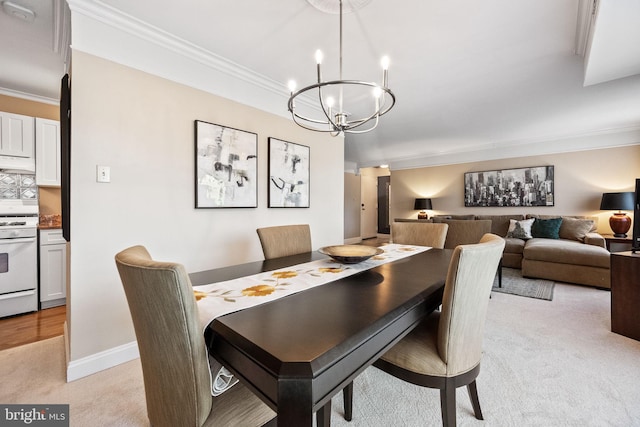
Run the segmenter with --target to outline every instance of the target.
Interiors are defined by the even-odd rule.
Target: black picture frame
[[[554,206],[555,199],[554,192],[554,165],[471,172],[464,173],[464,186],[465,190],[464,197],[465,207],[512,207],[516,206],[533,207],[549,207]]]
[[[255,133],[195,119],[195,208],[256,208],[258,204],[258,191],[257,187],[258,171],[258,137]]]
[[[308,208],[310,204],[310,147],[272,137],[268,137],[268,174],[269,178],[268,191],[268,208]]]

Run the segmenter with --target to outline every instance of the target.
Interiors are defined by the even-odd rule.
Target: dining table
[[[316,412],[319,426],[330,426],[331,398],[353,382],[356,377],[414,328],[426,316],[440,306],[452,250],[432,248],[428,250],[256,306],[216,317],[205,329],[205,338],[209,352],[262,400],[276,412],[278,426],[312,426]],[[220,282],[280,269],[326,258],[324,254],[315,251],[301,254],[196,272],[189,275],[193,286]]]

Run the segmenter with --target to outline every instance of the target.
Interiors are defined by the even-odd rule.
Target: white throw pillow
[[[532,224],[536,220],[533,218],[531,219],[521,220],[517,220],[511,219],[507,235],[507,237],[518,238],[524,240],[532,238],[531,231]]]

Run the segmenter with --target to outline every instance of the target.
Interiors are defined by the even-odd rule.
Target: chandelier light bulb
[[[390,61],[389,57],[387,56],[383,56],[381,59],[381,65],[384,71],[389,69]]]
[[[383,91],[380,87],[374,87],[372,91],[373,92],[373,96],[377,99],[382,95]]]
[[[322,51],[318,49],[315,54],[316,63],[319,65],[322,63],[323,59],[323,55]]]
[[[288,87],[291,93],[295,92],[297,86],[295,81],[293,80],[289,80],[288,85]]]
[[[332,108],[334,106],[335,102],[335,101],[333,97],[327,97],[325,102],[328,107],[328,108]]]

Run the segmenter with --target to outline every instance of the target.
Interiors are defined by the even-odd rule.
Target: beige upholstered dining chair
[[[188,275],[182,265],[175,263],[153,261],[144,246],[134,246],[122,251],[115,256],[116,263],[126,295],[138,343],[143,373],[148,417],[152,426],[221,426],[236,425],[249,426],[274,425],[275,413],[240,383],[215,398],[211,394],[211,384],[206,347],[202,329],[199,323],[194,295]]]
[[[446,280],[441,311],[433,312],[406,336],[374,363],[375,366],[400,379],[421,386],[440,389],[440,395],[443,426],[456,426],[456,388],[466,384],[476,419],[483,420],[475,382],[480,370],[483,333],[490,292],[498,263],[501,257],[505,242],[501,237],[493,234],[485,234],[478,244],[461,245],[455,248],[450,264]]]
[[[391,239],[393,243],[425,246],[442,249],[444,246],[447,234],[448,225],[443,223],[409,222],[393,222],[391,228]]]
[[[310,228],[308,224],[301,224],[297,225],[275,226],[272,227],[258,228],[257,231],[263,251],[265,259],[271,259],[308,252],[312,251]]]
[[[449,225],[444,247],[446,249],[453,249],[459,245],[474,244],[479,242],[484,235],[491,232],[492,224],[492,220],[468,220],[446,219],[440,219],[436,217],[434,220],[435,222],[444,223]],[[497,268],[498,286],[502,288],[502,258]]]

